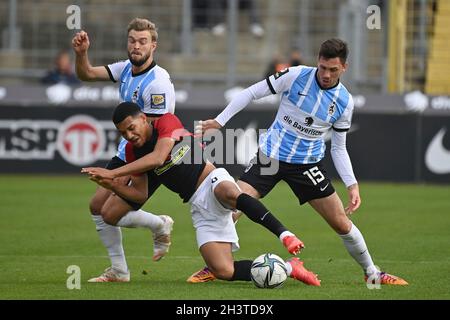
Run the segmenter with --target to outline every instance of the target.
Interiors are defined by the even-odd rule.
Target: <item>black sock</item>
[[[240,261],[234,261],[234,272],[232,277],[229,281],[251,281],[251,266],[253,261],[249,260],[242,260]]]
[[[258,200],[248,195],[249,194],[241,193],[237,199],[236,208],[241,211],[246,215],[253,221],[263,226],[274,234],[278,237],[280,236],[282,232],[287,231],[283,224],[271,214],[269,210]]]

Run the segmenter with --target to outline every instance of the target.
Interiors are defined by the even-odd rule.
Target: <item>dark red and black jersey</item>
[[[201,151],[195,153],[195,149],[200,147],[194,140],[193,135],[186,130],[179,119],[174,114],[166,113],[158,119],[152,122],[153,129],[151,138],[142,147],[136,148],[129,141],[126,146],[126,161],[130,163],[154,151],[154,149],[158,140],[164,138],[169,137],[173,138],[176,142],[164,164],[161,166],[152,170],[147,173],[149,179],[156,179],[172,191],[178,194],[183,200],[183,202],[187,202],[194,193],[196,189],[196,185],[205,165]]]

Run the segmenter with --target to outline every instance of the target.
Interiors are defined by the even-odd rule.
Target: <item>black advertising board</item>
[[[420,153],[421,157],[418,164],[421,180],[446,183],[450,183],[450,116],[427,116],[422,118],[420,139]]]
[[[12,107],[3,106],[0,121],[0,173],[78,173],[82,166],[103,166],[115,153],[119,136],[110,120],[112,108],[102,107],[59,107],[55,106],[33,107]],[[416,113],[383,113],[355,112],[352,127],[347,137],[347,148],[350,155],[356,176],[359,180],[413,182],[433,182],[450,183],[450,115],[427,115]],[[257,147],[257,137],[260,129],[268,128],[273,120],[277,109],[263,108],[259,110],[251,108],[243,111],[229,122],[223,132],[223,153],[214,159],[218,166],[223,166],[236,176],[240,175]],[[189,130],[193,129],[194,121],[211,118],[218,114],[218,110],[192,108],[179,106],[175,112]],[[326,167],[333,178],[338,177],[331,160],[328,141],[325,161]]]

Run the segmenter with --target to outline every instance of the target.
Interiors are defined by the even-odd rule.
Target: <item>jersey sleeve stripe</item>
[[[269,79],[269,76],[268,78],[267,76],[266,81],[272,94],[276,94],[276,92],[273,87]]]
[[[104,66],[107,71],[110,78],[112,82],[116,83],[117,82],[114,78],[110,69],[108,66]]]
[[[338,128],[332,127],[333,129],[334,130],[338,132],[345,132],[349,131],[350,128]]]

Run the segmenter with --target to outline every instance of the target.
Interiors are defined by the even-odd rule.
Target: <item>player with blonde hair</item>
[[[174,113],[175,107],[175,91],[168,72],[163,68],[157,65],[153,57],[158,41],[158,35],[156,25],[147,19],[135,18],[128,24],[127,43],[127,49],[128,59],[104,66],[92,66],[88,58],[88,50],[90,46],[89,35],[84,31],[78,32],[71,41],[76,55],[76,71],[79,78],[84,81],[106,81],[119,82],[120,100],[136,103],[145,114],[149,122],[167,113]],[[124,212],[118,212],[114,210],[105,210],[104,205],[106,201],[112,194],[110,190],[99,186],[90,202],[90,211],[100,237],[108,252],[111,262],[111,267],[107,268],[104,273],[97,277],[90,279],[89,282],[129,282],[130,274],[127,264],[122,244],[122,236],[120,227],[134,228],[139,227],[151,229],[153,236],[153,260],[158,261],[168,252],[171,241],[170,237],[172,229],[173,221],[171,217],[166,215],[156,215],[141,209]],[[122,139],[118,147],[117,153],[105,167],[112,169],[122,166],[126,164],[124,147],[127,141]],[[127,183],[129,179],[125,177],[122,181],[123,185]]]

